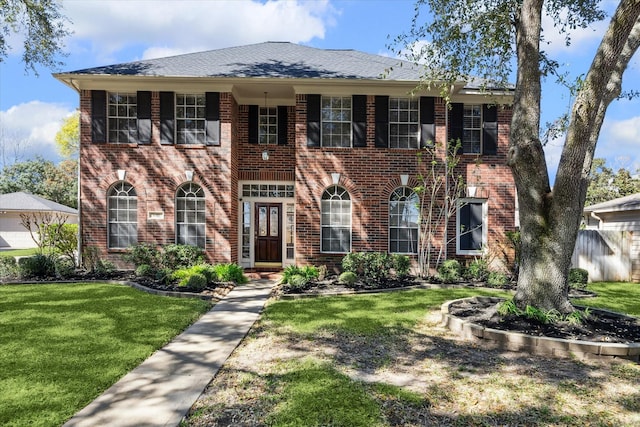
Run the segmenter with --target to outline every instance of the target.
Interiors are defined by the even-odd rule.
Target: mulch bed
[[[564,321],[544,324],[539,321],[522,316],[511,315],[501,316],[496,312],[497,306],[495,302],[466,300],[450,304],[450,314],[479,325],[490,328],[536,336],[586,341],[620,343],[640,342],[640,319],[595,309],[590,309],[590,315],[580,324],[574,324]]]

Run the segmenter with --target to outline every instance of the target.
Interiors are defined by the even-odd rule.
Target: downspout
[[[449,117],[449,106],[450,102],[448,99],[445,104],[445,207],[445,218],[444,237],[443,241],[444,247],[444,260],[448,260],[448,225],[449,215],[448,217],[449,209],[449,169],[448,160],[449,146],[448,148],[449,140],[449,129],[448,125]],[[451,90],[453,92],[453,86]]]
[[[603,221],[602,218],[596,215],[595,211],[592,211],[590,214],[590,216],[598,221],[598,228],[596,229],[601,229],[601,225]]]

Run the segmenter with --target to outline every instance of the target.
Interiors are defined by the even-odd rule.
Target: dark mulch
[[[486,327],[537,336],[586,341],[622,343],[640,342],[640,319],[619,314],[594,309],[590,309],[588,317],[580,324],[574,324],[564,321],[545,323],[522,316],[511,315],[501,316],[496,312],[497,306],[495,302],[483,301],[471,301],[467,300],[454,303],[450,305],[450,314]]]

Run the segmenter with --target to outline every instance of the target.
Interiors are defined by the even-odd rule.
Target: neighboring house
[[[94,246],[114,262],[128,246],[142,242],[158,244],[184,243],[202,246],[211,262],[236,262],[245,267],[281,267],[293,264],[337,265],[345,254],[354,251],[381,251],[416,255],[419,232],[416,186],[424,167],[417,155],[451,139],[461,139],[463,155],[458,170],[469,183],[468,197],[446,229],[444,224],[435,224],[440,234],[449,236],[448,256],[475,256],[503,241],[505,231],[515,229],[515,187],[507,162],[511,93],[487,97],[477,85],[461,83],[452,87],[450,110],[436,90],[417,89],[421,68],[392,58],[348,50],[323,50],[279,41],[250,45],[54,74],[56,78],[79,92],[81,116],[80,174],[82,246]]]
[[[29,231],[22,225],[21,214],[50,215],[64,221],[66,223],[78,223],[78,210],[69,207],[32,194],[21,192],[0,194],[0,248],[6,249],[29,248],[37,247]]]
[[[640,283],[640,193],[635,194],[588,206],[584,208],[583,220],[586,230],[580,232],[577,248],[589,254],[584,261],[587,266],[593,265],[594,272],[597,276],[593,280],[629,280]],[[578,261],[574,257],[575,265]]]

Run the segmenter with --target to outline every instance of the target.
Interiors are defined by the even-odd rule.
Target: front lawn
[[[0,286],[0,414],[0,426],[59,426],[119,379],[192,323],[209,308],[209,303],[198,299],[184,299],[155,296],[121,285],[104,284],[42,285]]]
[[[588,285],[588,289],[597,293],[597,297],[575,300],[573,302],[578,305],[603,308],[618,312],[640,317],[640,283],[616,282],[595,282]]]
[[[261,320],[230,358],[195,405],[183,426],[200,427],[219,425],[317,426],[441,426],[560,425],[564,426],[609,425],[623,426],[640,425],[640,365],[625,361],[579,361],[500,351],[463,340],[440,325],[439,306],[445,301],[479,294],[509,296],[504,292],[457,288],[400,291],[388,293],[275,301],[267,306]],[[640,310],[636,284],[591,284],[602,295],[597,299],[576,302],[635,314]]]

